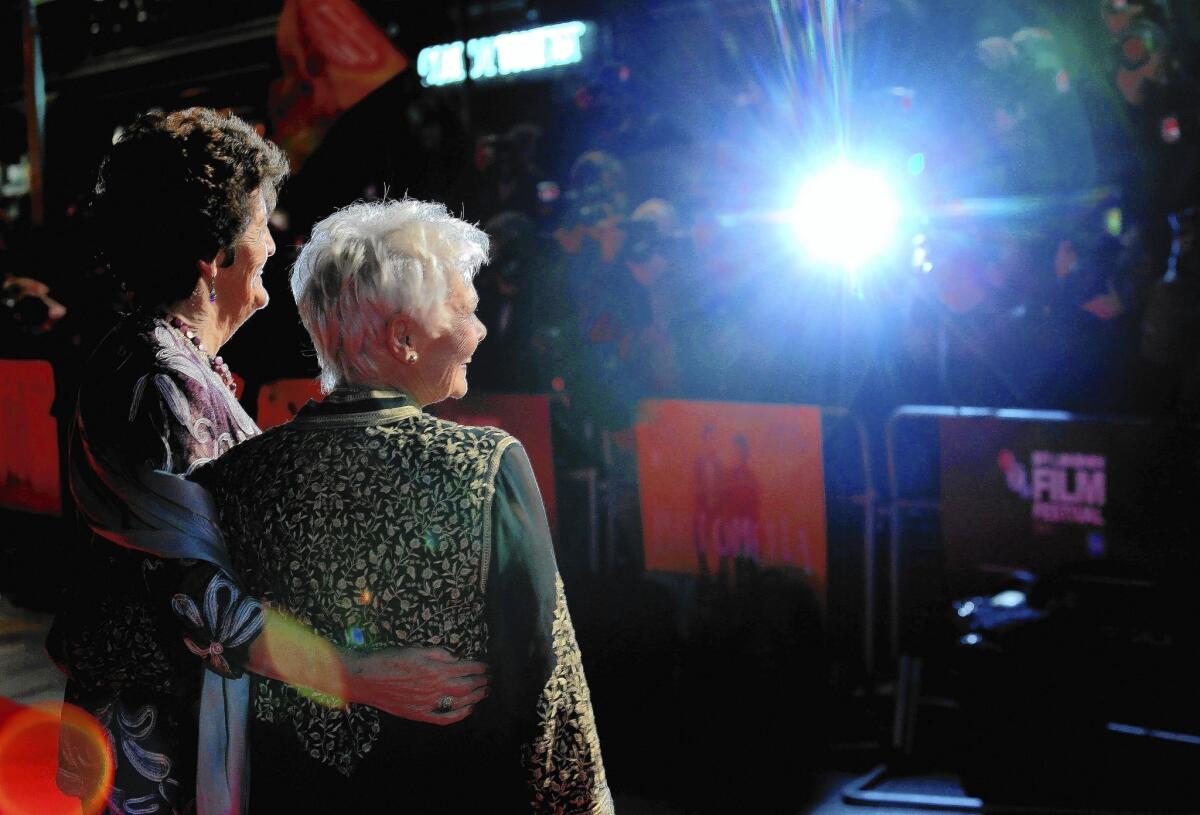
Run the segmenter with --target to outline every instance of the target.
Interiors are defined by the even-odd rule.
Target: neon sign
[[[473,81],[486,80],[565,66],[582,62],[592,26],[579,20],[522,31],[510,32],[497,35],[431,46],[420,50],[417,59],[417,72],[424,86],[441,86],[465,81],[468,74]]]

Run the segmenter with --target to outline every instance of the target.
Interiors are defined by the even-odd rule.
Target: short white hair
[[[475,226],[451,215],[443,204],[407,199],[375,202],[359,202],[338,210],[318,223],[293,266],[290,281],[302,322],[313,342],[321,369],[320,383],[325,393],[346,382],[376,382],[386,323],[394,314],[405,313],[420,321],[429,317],[449,298],[453,274],[470,283],[488,257],[489,238]]]

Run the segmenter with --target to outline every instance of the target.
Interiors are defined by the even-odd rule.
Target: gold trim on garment
[[[342,403],[370,399],[380,400],[384,399],[403,398],[415,402],[410,395],[400,389],[382,388],[369,388],[339,387],[327,395],[324,401],[334,403]]]
[[[421,415],[423,411],[412,405],[405,405],[397,407],[378,410],[332,415],[310,414],[298,414],[290,423],[292,427],[333,429],[344,428],[360,428],[391,424],[404,419]]]
[[[483,535],[482,562],[480,582],[480,591],[486,594],[488,576],[492,554],[492,510],[496,489],[496,481],[502,457],[510,445],[517,441],[515,437],[507,436],[498,442],[489,462],[487,483],[491,486],[484,503],[483,512]]]
[[[524,762],[534,788],[533,809],[538,812],[586,812],[590,815],[613,815],[614,809],[603,762],[592,702],[575,633],[566,602],[561,575],[555,571],[555,603],[552,630],[554,665],[537,702],[539,733],[527,747]]]

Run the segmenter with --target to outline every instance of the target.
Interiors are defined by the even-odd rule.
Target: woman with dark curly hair
[[[247,790],[241,780],[249,671],[432,725],[464,719],[487,691],[484,664],[457,661],[442,649],[392,649],[368,654],[337,648],[270,610],[242,590],[213,519],[208,493],[180,477],[260,432],[236,400],[233,377],[217,352],[241,325],[269,301],[260,276],[275,248],[267,220],[289,166],[281,151],[236,117],[195,108],[141,116],[116,142],[101,168],[95,201],[106,261],[133,294],[137,307],[104,339],[90,361],[80,389],[70,448],[70,478],[77,509],[94,534],[82,549],[47,647],[68,676],[66,700],[95,716],[107,736],[107,749],[83,742],[75,731],[63,728],[58,783],[65,792],[124,813],[238,812]],[[109,789],[106,769],[116,767]]]

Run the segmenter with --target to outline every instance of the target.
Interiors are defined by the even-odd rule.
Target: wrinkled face
[[[414,395],[423,405],[436,403],[448,398],[460,399],[468,392],[467,366],[479,344],[486,335],[486,329],[475,313],[480,299],[473,285],[455,273],[450,284],[450,291],[446,302],[422,323],[411,327],[411,345],[418,355],[418,360],[413,366],[417,381]]]
[[[241,326],[254,312],[268,305],[269,297],[262,283],[262,272],[267,259],[273,255],[276,247],[270,232],[266,202],[260,190],[256,190],[251,197],[255,204],[251,220],[248,227],[235,243],[234,262],[228,266],[218,267],[216,280],[218,309],[227,320],[237,326]]]

